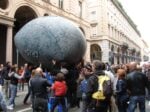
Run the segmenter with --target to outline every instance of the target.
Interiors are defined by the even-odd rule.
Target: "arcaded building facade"
[[[91,55],[92,59],[99,59],[105,62],[109,62],[111,64],[127,63],[131,61],[140,61],[141,59],[141,36],[134,23],[126,13],[122,7],[122,5],[116,0],[88,0],[88,5],[89,13],[90,17],[89,18],[91,29],[91,37],[89,41],[90,41],[91,51]]]
[[[85,36],[85,38],[89,38],[90,36],[90,24],[85,20],[88,16],[86,4],[85,0],[1,0],[0,3],[0,51],[0,63],[4,63],[8,61],[12,62],[12,64],[17,64],[22,65],[26,62],[18,52],[14,44],[14,35],[18,32],[20,28],[26,24],[28,22],[35,18],[43,16],[60,16],[66,18],[72,22],[76,27],[79,27]],[[85,58],[84,56],[85,60],[89,53],[86,53]]]
[[[84,35],[87,42],[87,48],[86,53],[84,57],[85,61],[91,61],[95,59],[98,59],[111,64],[124,63],[135,60],[140,61],[140,57],[141,53],[140,54],[141,46],[140,48],[141,43],[140,34],[136,27],[136,26],[133,22],[125,12],[122,7],[117,0],[0,0],[0,53],[0,63],[4,63],[9,60],[13,64],[17,64],[21,65],[26,62],[18,52],[14,44],[14,36],[20,29],[23,26],[28,22],[35,18],[43,16],[60,16],[65,18],[71,21],[75,26],[80,28]]]

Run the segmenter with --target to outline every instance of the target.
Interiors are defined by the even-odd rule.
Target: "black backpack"
[[[10,77],[8,76],[9,72],[7,68],[6,67],[4,68],[3,69],[1,73],[3,79],[4,78],[6,80],[10,80]]]

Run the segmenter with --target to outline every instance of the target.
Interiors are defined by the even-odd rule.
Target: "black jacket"
[[[48,81],[48,80],[38,75],[35,76],[35,77],[30,80],[30,84],[32,95],[33,97],[37,97],[47,99],[48,98],[47,95],[47,87],[50,87],[51,85]]]
[[[149,92],[150,90],[147,77],[146,76],[146,75],[141,72],[137,71],[134,71],[128,74],[126,80],[127,78],[127,88],[130,92],[130,95],[133,96],[145,95],[145,88],[148,88]]]

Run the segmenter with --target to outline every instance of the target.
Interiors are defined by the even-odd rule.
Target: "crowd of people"
[[[68,112],[68,108],[76,107],[81,108],[82,112],[135,112],[136,107],[139,107],[140,112],[146,112],[145,107],[145,101],[150,99],[150,63],[147,63],[142,66],[136,62],[131,62],[127,64],[115,65],[109,65],[108,63],[104,63],[98,60],[95,60],[91,63],[86,63],[82,62],[76,65],[69,65],[63,62],[62,63],[58,62],[53,62],[53,66],[49,69],[43,68],[40,66],[35,66],[29,63],[20,68],[16,65],[12,65],[8,61],[4,67],[1,63],[0,70],[0,109],[6,112],[15,108],[15,99],[17,95],[17,89],[24,91],[24,83],[27,83],[28,91],[23,101],[23,105],[32,104],[33,112],[54,112],[55,109],[58,109],[59,112]],[[8,99],[8,103],[6,103],[6,99]],[[30,98],[30,101],[27,100]]]

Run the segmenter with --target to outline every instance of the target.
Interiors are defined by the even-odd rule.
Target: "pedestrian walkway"
[[[25,90],[23,91],[18,91],[15,103],[16,103],[16,105],[13,111],[7,111],[10,112],[32,112],[31,103],[29,105],[25,105],[23,104],[23,100],[25,96],[25,95],[27,92],[27,86],[25,86]],[[74,108],[69,109],[69,111],[67,112],[81,112],[81,108],[76,107]],[[149,106],[147,101],[146,103],[146,112],[150,112],[150,104]],[[138,112],[140,111],[135,111]]]

